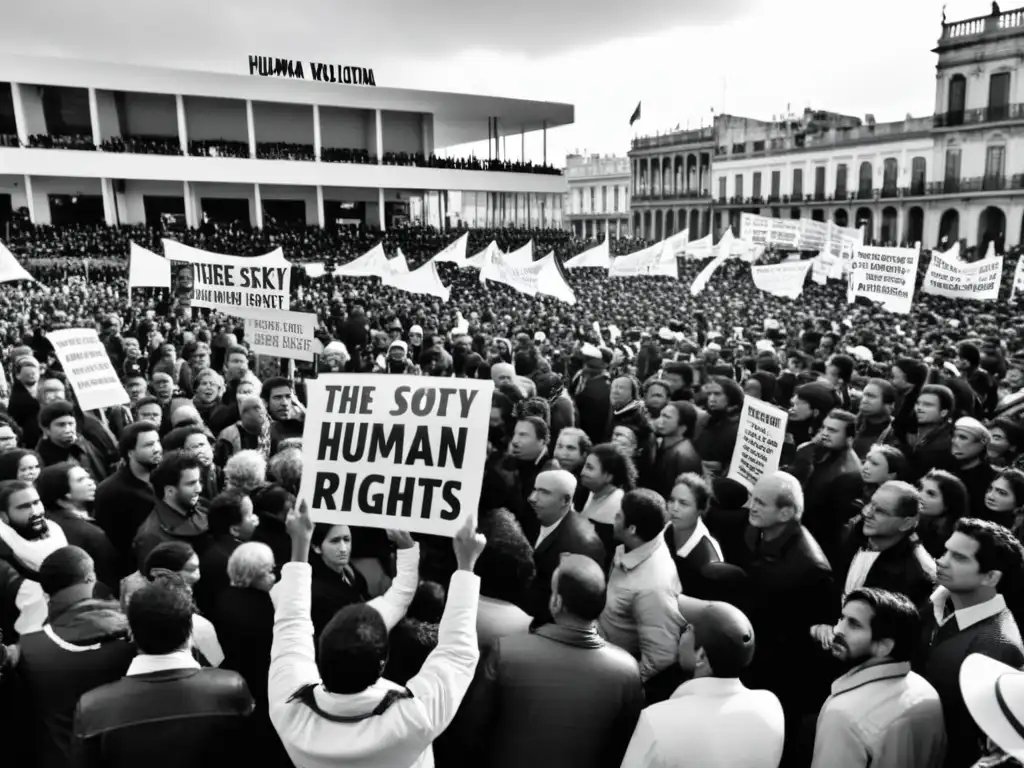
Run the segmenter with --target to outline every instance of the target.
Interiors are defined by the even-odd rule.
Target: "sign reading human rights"
[[[920,248],[919,242],[915,248],[894,248],[859,246],[855,251],[848,287],[848,303],[852,303],[859,295],[881,304],[887,311],[899,314],[909,314],[912,305]]]
[[[268,77],[281,77],[295,79],[309,79],[320,82],[338,83],[348,85],[376,86],[373,69],[359,66],[327,64],[312,61],[308,62],[309,77],[306,76],[306,67],[301,60],[295,60],[268,56],[248,55],[249,75]]]
[[[130,399],[117,374],[103,344],[94,329],[73,328],[48,332],[47,339],[52,343],[57,357],[82,409],[86,411],[129,403]]]
[[[452,537],[478,506],[487,451],[487,435],[493,386],[491,381],[399,375],[349,374],[323,374],[307,383],[308,403],[303,439],[303,476],[299,497],[308,503],[314,522],[378,528],[391,528]]]
[[[265,310],[288,310],[290,306],[291,267],[280,248],[260,257],[232,256],[208,252],[187,246],[172,240],[163,239],[164,254],[172,263],[172,291],[178,301],[196,307],[213,309],[229,314],[248,309]]]
[[[783,410],[746,395],[743,403],[736,441],[730,465],[728,476],[751,489],[763,475],[773,473],[778,470],[785,437],[788,414]]]
[[[318,319],[316,313],[306,313],[250,309],[240,311],[239,315],[244,320],[245,338],[254,353],[310,362],[314,361],[313,344],[318,323]]]

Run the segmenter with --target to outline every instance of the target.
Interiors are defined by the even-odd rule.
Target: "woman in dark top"
[[[371,598],[366,579],[352,564],[353,529],[346,525],[332,525],[320,523],[315,525],[310,546],[314,554],[310,558],[312,572],[311,593],[311,616],[315,636],[318,637],[326,625],[340,609],[350,604],[367,602]]]
[[[684,473],[677,478],[668,501],[670,523],[665,532],[666,543],[673,555],[684,594],[700,598],[706,592],[702,571],[707,564],[724,562],[720,547],[703,522],[703,517],[709,508],[712,497],[711,490],[702,477],[693,473]]]
[[[932,469],[918,483],[921,497],[919,521],[917,533],[923,545],[932,557],[938,558],[945,554],[945,544],[953,532],[956,521],[967,514],[969,501],[966,487],[961,480],[945,470]]]

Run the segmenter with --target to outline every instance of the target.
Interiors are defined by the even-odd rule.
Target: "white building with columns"
[[[445,148],[487,140],[491,158],[498,159],[507,137],[542,131],[545,165],[548,129],[573,123],[574,108],[567,104],[268,77],[208,73],[22,56],[0,56],[0,222],[23,207],[37,225],[94,220],[114,224],[156,224],[164,214],[181,215],[190,227],[204,219],[243,220],[262,228],[266,216],[324,226],[344,218],[383,228],[407,219],[437,226],[562,226],[562,199],[568,185],[563,174],[486,171],[396,163],[400,157],[443,155]],[[162,146],[159,154],[123,148],[144,144]]]
[[[630,235],[629,220],[631,182],[629,159],[625,157],[571,154],[566,157],[565,175],[568,183],[568,189],[563,207],[563,225],[578,237],[589,239],[613,237],[625,237]]]
[[[853,226],[866,225],[870,238],[881,243],[921,242],[928,248],[947,238],[983,248],[994,238],[999,246],[1021,243],[1024,234],[1024,8],[942,25],[937,53],[935,109],[932,116],[881,123],[808,110],[804,114],[768,122],[728,116],[716,118],[712,192],[716,233],[729,221],[738,228],[740,212],[747,211],[784,218],[810,218]]]

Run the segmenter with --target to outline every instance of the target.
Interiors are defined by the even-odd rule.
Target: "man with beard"
[[[43,503],[33,485],[23,481],[12,480],[0,482],[0,560],[4,560],[23,578],[14,602],[19,614],[14,626],[16,632],[23,635],[40,630],[47,616],[47,601],[38,580],[42,563],[49,554],[67,545],[66,537],[58,524],[46,519]]]
[[[197,459],[179,451],[166,455],[152,474],[151,480],[156,501],[150,514],[140,526],[133,542],[133,547],[137,562],[141,562],[156,545],[168,541],[183,541],[191,545],[198,555],[202,556],[210,542],[207,515],[197,504],[202,490],[201,467]]]
[[[678,687],[669,700],[650,706],[642,712],[622,763],[622,768],[685,768],[690,765],[705,768],[777,768],[782,757],[785,727],[783,710],[776,696],[769,691],[748,689],[739,679],[755,655],[755,637],[753,627],[741,610],[724,602],[706,602],[680,597],[680,610],[686,614],[678,644],[678,664],[688,680]]]
[[[874,588],[852,590],[845,598],[841,617],[835,628],[831,650],[834,657],[852,668],[833,682],[831,694],[822,707],[817,721],[812,768],[902,768],[913,765],[917,768],[941,768],[945,756],[946,744],[942,705],[934,686],[912,670],[910,662],[920,633],[920,618],[917,610],[905,595]]]
[[[996,475],[995,471],[988,462],[987,449],[992,437],[988,428],[974,417],[963,417],[954,422],[951,443],[951,455],[957,467],[952,472],[963,482],[968,491],[970,503],[970,516],[984,519],[990,515],[987,511],[985,503],[985,494]]]
[[[736,442],[741,408],[744,396],[743,391],[739,384],[733,380],[720,376],[712,376],[704,386],[704,391],[709,419],[706,425],[697,437],[694,446],[701,459],[704,475],[710,478],[718,477],[724,475],[728,469]]]
[[[297,400],[291,380],[283,377],[273,377],[262,383],[261,396],[270,418],[270,456],[278,452],[281,441],[292,438],[301,438],[303,433],[305,412]]]
[[[856,434],[853,443],[853,449],[859,459],[863,460],[872,446],[879,440],[882,434],[892,422],[892,414],[895,406],[897,394],[895,387],[885,379],[871,378],[862,391],[858,413]]]
[[[95,518],[98,525],[103,529],[119,556],[119,577],[125,577],[137,568],[131,545],[136,532],[154,506],[155,499],[150,481],[150,474],[160,463],[163,453],[157,427],[148,421],[139,421],[128,426],[119,439],[118,447],[121,458],[120,469],[97,486],[95,497]]]

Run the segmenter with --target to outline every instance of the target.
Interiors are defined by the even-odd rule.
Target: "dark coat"
[[[21,382],[15,379],[12,384],[10,398],[7,409],[8,413],[23,432],[23,445],[30,448],[37,445],[42,436],[42,430],[38,422],[39,414],[41,407],[38,401]]]
[[[496,640],[479,663],[477,672],[454,725],[466,746],[467,764],[495,768],[557,768],[577,766],[617,768],[621,763],[645,700],[637,663],[628,653],[602,640],[593,629],[583,630],[549,623],[529,633],[509,635]]]
[[[705,534],[684,558],[678,554],[678,549],[682,546],[682,542],[677,544],[673,527],[669,525],[665,529],[664,537],[675,564],[682,588],[682,593],[691,597],[709,599],[709,586],[703,572],[706,565],[723,562],[711,541]]]
[[[68,461],[72,461],[87,470],[96,482],[100,483],[110,475],[110,466],[104,457],[103,453],[80,434],[74,443],[67,447],[59,446],[46,438],[41,438],[35,448],[41,459],[44,467]]]
[[[936,566],[934,559],[924,548],[916,534],[911,534],[892,547],[881,552],[869,570],[863,586],[883,589],[904,594],[920,609],[929,608],[928,601],[935,588]],[[845,527],[834,565],[835,589],[835,606],[840,607],[846,578],[853,560],[859,550],[868,547],[868,541],[863,532],[863,518],[858,516]]]
[[[605,562],[605,549],[592,523],[571,509],[555,530],[550,533],[534,551],[535,576],[530,586],[527,611],[540,624],[550,621],[549,604],[552,577],[560,562],[563,553],[586,555],[603,567]]]
[[[197,507],[186,517],[173,509],[162,500],[157,500],[151,513],[140,526],[133,542],[133,550],[137,560],[146,556],[158,544],[170,541],[182,541],[191,545],[200,558],[209,546],[212,540],[208,531],[207,514]]]
[[[607,441],[610,434],[610,417],[611,413],[610,396],[610,381],[607,373],[603,371],[591,375],[582,388],[574,398],[579,415],[579,421],[578,426],[589,436],[593,444],[599,444]]]
[[[69,545],[77,546],[86,551],[94,561],[97,579],[116,595],[121,577],[118,554],[104,531],[95,520],[79,516],[64,510],[47,511],[47,517],[57,523],[63,531]]]
[[[94,503],[94,513],[97,523],[104,531],[118,555],[118,576],[122,578],[134,572],[139,566],[135,559],[132,544],[139,527],[147,518],[153,509],[156,500],[151,485],[137,478],[126,463],[112,475],[98,485]]]
[[[804,497],[804,513],[801,522],[821,546],[827,556],[834,556],[842,529],[862,509],[863,485],[860,461],[852,449],[828,453],[823,456],[814,456],[815,452],[811,447],[812,462],[810,473],[803,485]],[[810,444],[798,448],[798,455],[804,452]]]
[[[221,592],[231,587],[227,572],[228,561],[236,548],[242,543],[228,533],[212,537],[210,544],[200,557],[200,569],[201,577],[194,590],[197,607],[204,613],[208,615],[212,612]]]
[[[880,442],[893,445],[904,453],[910,466],[908,480],[914,484],[932,469],[955,470],[955,463],[951,454],[951,444],[954,426],[948,422],[929,432],[912,446],[906,441],[899,439],[895,423],[881,436]]]
[[[338,611],[350,604],[363,603],[370,600],[369,589],[365,578],[358,569],[350,568],[350,580],[346,581],[337,573],[329,569],[315,552],[310,558],[312,570],[311,591],[311,617],[315,636],[318,637],[324,628]]]

